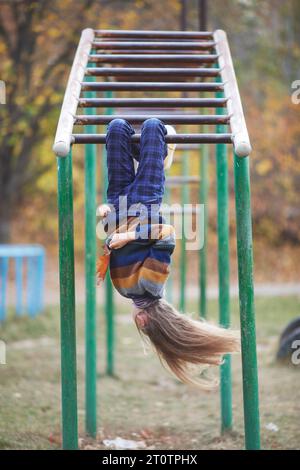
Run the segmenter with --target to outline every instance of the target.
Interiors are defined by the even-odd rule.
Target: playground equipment
[[[0,322],[5,320],[6,316],[6,307],[7,285],[10,260],[14,260],[15,266],[15,281],[16,311],[17,317],[26,312],[32,317],[43,310],[44,284],[45,251],[42,246],[34,245],[0,245]],[[26,290],[26,308],[24,305],[23,272],[25,264],[27,268],[25,272],[26,276],[25,286]]]
[[[242,349],[245,444],[247,449],[258,449],[260,444],[257,367],[253,286],[252,237],[250,198],[249,156],[251,149],[234,70],[225,32],[218,30],[213,32],[98,30],[86,29],[82,33],[69,78],[59,120],[53,149],[57,156],[60,263],[62,394],[63,448],[77,448],[76,324],[75,319],[73,212],[72,161],[71,147],[75,144],[86,144],[86,296],[86,430],[92,436],[96,436],[96,340],[95,317],[96,313],[95,290],[96,163],[95,144],[105,144],[105,134],[95,133],[94,126],[108,124],[113,116],[106,114],[75,115],[78,107],[87,109],[89,113],[98,108],[111,109],[118,107],[153,109],[152,117],[156,117],[169,124],[217,126],[217,133],[189,133],[166,136],[167,142],[190,144],[217,144],[217,160],[220,322],[225,326],[229,326],[229,281],[227,157],[227,144],[233,144],[236,211],[237,243]],[[102,92],[109,93],[114,91],[175,91],[216,93],[217,97],[201,98],[144,98],[82,97],[81,92]],[[226,358],[225,364],[221,368],[221,410],[222,430],[232,429],[230,359]],[[209,108],[217,110],[217,114],[167,114],[155,112],[156,108]],[[114,114],[114,118],[125,118],[133,124],[143,123],[145,115]],[[86,126],[85,133],[74,133],[73,125]],[[202,175],[207,172],[207,152],[202,162]],[[207,186],[202,191],[202,201],[207,197]],[[98,77],[105,81],[94,82],[89,80]],[[132,138],[138,142],[141,135],[135,134]],[[215,82],[205,82],[209,77]],[[200,270],[205,270],[205,261]]]

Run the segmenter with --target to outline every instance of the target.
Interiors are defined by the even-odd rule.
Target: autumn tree
[[[11,221],[16,219],[16,210],[32,204],[30,216],[39,215],[40,227],[36,226],[30,235],[40,234],[47,220],[56,221],[56,174],[55,161],[51,149],[56,124],[68,75],[81,29],[87,27],[99,27],[106,29],[177,30],[180,26],[181,0],[167,0],[163,2],[144,0],[35,0],[0,0],[0,79],[5,80],[7,89],[7,105],[0,105],[1,134],[0,142],[0,243],[9,239]],[[288,241],[299,244],[299,232],[300,214],[298,208],[300,172],[299,165],[299,151],[300,133],[297,125],[298,105],[292,104],[290,99],[291,83],[300,77],[300,0],[222,0],[222,2],[208,2],[208,29],[213,30],[219,28],[225,29],[228,35],[250,135],[254,149],[251,158],[251,168],[254,228],[256,234],[274,243]],[[83,158],[74,159],[75,211],[82,211],[82,172]],[[187,4],[187,29],[198,30],[198,1],[190,0]],[[46,228],[51,239],[55,240],[56,225]],[[233,187],[231,178],[231,198],[233,198]],[[78,148],[76,155],[83,151]],[[215,220],[212,215],[210,225]],[[45,201],[42,208],[42,197]]]
[[[6,105],[0,105],[1,134],[0,139],[0,242],[5,242],[9,240],[11,222],[26,194],[29,202],[37,178],[46,171],[50,163],[42,164],[37,150],[41,142],[49,133],[49,119],[55,108],[60,109],[61,92],[65,85],[66,65],[72,63],[81,28],[97,25],[97,17],[94,8],[98,2],[94,0],[69,1],[43,0],[10,1],[1,2],[0,15],[0,52],[1,56],[0,77],[6,84]]]

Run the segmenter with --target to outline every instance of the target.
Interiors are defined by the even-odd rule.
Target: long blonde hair
[[[135,322],[138,330],[144,339],[148,339],[156,351],[161,362],[165,367],[173,372],[181,382],[195,385],[204,388],[214,388],[218,382],[212,380],[195,378],[192,370],[194,366],[199,365],[206,366],[222,364],[224,355],[228,353],[237,352],[240,350],[239,334],[235,331],[223,328],[204,321],[197,321],[190,318],[186,315],[179,313],[173,306],[163,299],[160,299],[144,309],[135,316]]]

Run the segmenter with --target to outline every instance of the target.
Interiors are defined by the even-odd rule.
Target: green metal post
[[[86,433],[95,438],[97,433],[97,337],[96,333],[97,329],[96,320],[96,285],[95,281],[96,265],[96,175],[97,171],[96,166],[96,153],[97,149],[95,144],[87,144],[85,147],[85,282],[86,296],[85,319],[86,369],[85,388],[86,426]],[[90,125],[84,130],[88,134],[96,133],[96,126]],[[95,109],[87,107],[86,114],[93,114]],[[89,92],[85,94],[88,99],[94,97],[95,93]],[[90,81],[94,77],[89,77]]]
[[[173,303],[173,277],[174,265],[172,270],[171,268],[166,287],[166,298],[169,303]],[[170,204],[171,202],[171,188],[170,188],[166,186],[165,189],[165,200],[166,204]]]
[[[58,207],[59,229],[59,262],[60,286],[61,360],[62,404],[62,440],[64,449],[78,449],[77,398],[76,346],[75,292],[74,269],[74,246],[73,223],[73,194],[72,171],[72,157],[70,152],[68,156],[57,158],[58,182]]]
[[[184,312],[186,307],[186,276],[187,266],[186,243],[186,239],[184,231],[184,223],[186,215],[184,211],[186,206],[189,202],[189,190],[188,183],[184,183],[182,186],[181,197],[181,201],[183,209],[183,214],[182,221],[183,219],[181,248],[180,261],[180,300],[179,305],[180,311]],[[189,163],[188,152],[184,152],[182,159],[182,175],[186,177],[189,175]]]
[[[238,256],[239,294],[241,329],[242,360],[243,376],[244,417],[245,423],[245,441],[246,449],[260,449],[259,411],[259,400],[257,366],[256,342],[254,299],[253,282],[253,259],[252,236],[251,209],[250,179],[249,172],[249,157],[243,158],[234,155],[234,162],[235,191],[236,207],[237,252]]]
[[[114,314],[114,309],[113,288],[112,283],[110,278],[107,278],[106,283],[106,311],[107,333],[107,359],[106,372],[108,376],[113,376],[115,371],[114,362],[115,335]]]
[[[114,350],[115,348],[115,329],[114,318],[115,314],[114,309],[114,301],[113,288],[110,276],[107,274],[105,284],[105,296],[106,302],[105,306],[106,324],[106,344],[107,348],[106,371],[106,375],[113,376],[115,372]],[[103,197],[104,203],[106,200],[107,182],[108,180],[107,173],[106,154],[106,150],[104,145],[103,147],[102,169],[103,181]],[[112,98],[113,96],[112,91],[108,91],[104,93],[104,98]],[[113,108],[105,108],[105,114],[109,115],[113,115]]]
[[[207,318],[207,248],[208,222],[208,166],[209,150],[207,145],[202,145],[200,152],[200,195],[200,202],[203,206],[204,214],[204,241],[202,249],[199,252],[200,263],[199,270],[199,280],[200,287],[199,308],[201,318]]]
[[[222,326],[226,328],[230,327],[230,272],[229,249],[229,230],[228,207],[228,171],[227,148],[226,144],[217,144],[216,149],[217,204],[218,249],[218,264],[219,286],[219,321]],[[221,431],[224,432],[232,429],[232,394],[231,371],[231,355],[226,355],[220,369],[220,385],[221,407]],[[216,127],[218,133],[225,132],[225,126],[221,125]],[[216,114],[222,114],[223,110],[219,107]],[[217,97],[222,98],[224,93],[218,93]]]

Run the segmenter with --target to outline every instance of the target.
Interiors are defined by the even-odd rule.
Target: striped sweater
[[[171,260],[171,256],[175,247],[175,232],[173,227],[163,223],[151,225],[145,223],[140,232],[136,232],[136,240],[130,242],[122,248],[111,251],[110,258],[110,273],[113,284],[119,293],[123,296],[132,299],[141,299],[147,297],[158,299],[163,296],[164,287],[169,274],[169,267]],[[132,227],[136,227],[136,218],[131,218],[128,229],[133,231]],[[113,233],[107,237],[106,243],[108,246],[113,235]],[[138,234],[142,232],[143,234],[142,240]]]

